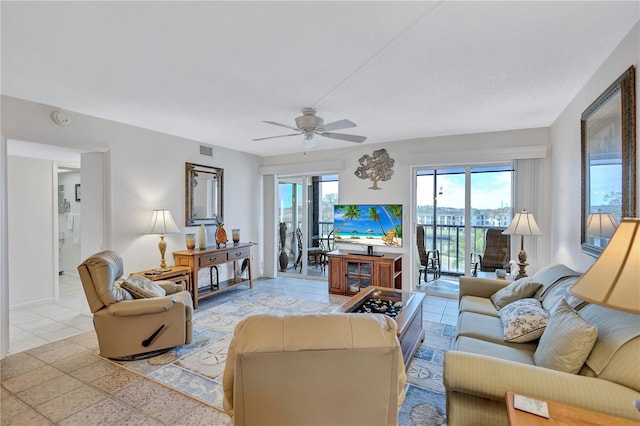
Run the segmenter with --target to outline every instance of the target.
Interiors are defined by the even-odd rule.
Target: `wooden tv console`
[[[364,252],[356,252],[341,250],[335,250],[327,254],[329,268],[328,279],[329,293],[344,295],[353,295],[369,286],[402,289],[402,254],[388,253],[373,255],[369,255]]]

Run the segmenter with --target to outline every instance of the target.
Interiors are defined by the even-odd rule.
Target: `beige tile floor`
[[[9,354],[16,353],[88,331],[93,329],[92,317],[81,313],[81,307],[85,297],[78,276],[68,275],[59,275],[59,301],[50,303],[46,303],[11,309],[10,314],[10,339]]]
[[[227,415],[190,397],[116,366],[98,355],[97,339],[93,330],[33,347],[11,355],[2,360],[0,365],[1,381],[0,425],[148,425],[229,425],[230,421]],[[271,293],[322,301],[330,301],[326,282],[285,277],[274,279],[262,279],[254,281],[254,289]],[[457,303],[455,299],[427,295],[424,306],[424,320],[456,324]],[[206,304],[212,306],[228,301],[242,292],[252,291],[242,286],[205,300]],[[12,327],[29,330],[28,323],[39,321],[24,313],[25,323],[12,319]],[[32,331],[46,326],[32,327]],[[47,310],[40,309],[39,314]]]

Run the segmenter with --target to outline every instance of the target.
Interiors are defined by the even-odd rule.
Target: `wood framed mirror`
[[[631,66],[583,112],[581,119],[581,147],[582,169],[581,194],[582,198],[581,219],[581,245],[583,253],[598,257],[605,247],[622,218],[636,216],[636,149],[635,68]]]
[[[185,172],[185,226],[214,225],[223,218],[223,179],[224,169],[191,163],[186,163]]]

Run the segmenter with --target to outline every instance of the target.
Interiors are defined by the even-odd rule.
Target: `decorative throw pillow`
[[[525,277],[511,283],[505,287],[499,290],[490,297],[495,307],[499,310],[513,301],[531,297],[542,285],[541,283],[535,282],[529,277]]]
[[[140,275],[131,275],[121,283],[121,286],[136,298],[150,298],[164,296],[166,295],[166,291],[161,287],[147,278]]]
[[[520,343],[532,341],[540,337],[543,333],[549,317],[542,307],[538,300],[531,298],[525,298],[513,302],[507,305],[499,311],[504,330],[504,340],[509,342]]]
[[[579,372],[590,353],[596,340],[598,333],[597,327],[590,324],[577,314],[563,299],[557,305],[550,317],[548,325],[540,340],[539,344],[534,354],[534,361],[536,365],[543,367],[574,374]]]

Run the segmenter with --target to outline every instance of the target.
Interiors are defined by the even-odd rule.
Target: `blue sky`
[[[511,206],[511,173],[506,172],[502,173],[472,173],[471,188],[471,203],[473,208],[490,209]],[[465,208],[465,174],[452,174],[450,175],[438,175],[438,188],[442,188],[442,194],[438,196],[437,203],[439,207]],[[422,176],[418,178],[417,191],[417,205],[432,205],[433,181],[431,176]]]

